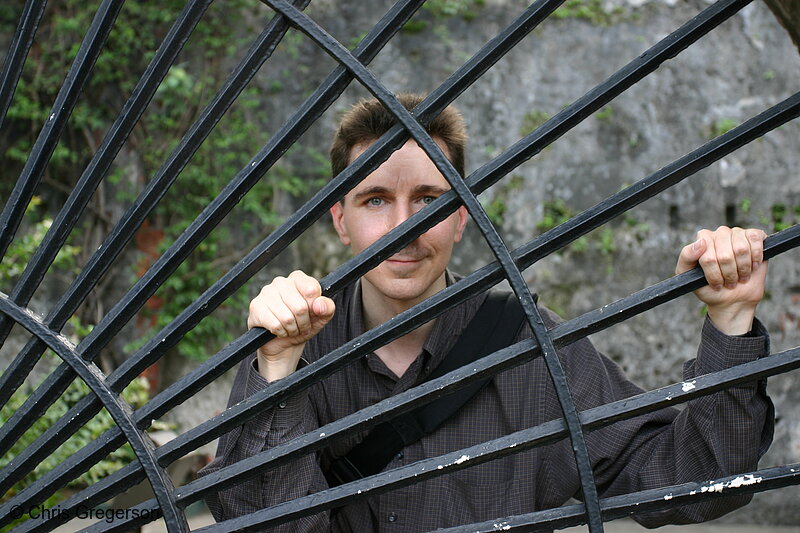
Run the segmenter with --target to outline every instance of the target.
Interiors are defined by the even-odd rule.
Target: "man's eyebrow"
[[[385,187],[379,186],[371,186],[356,193],[353,197],[357,200],[375,195],[384,195],[388,193],[389,189]]]
[[[448,187],[444,187],[432,185],[419,185],[414,188],[414,194],[422,194],[429,193],[443,195],[451,189]]]

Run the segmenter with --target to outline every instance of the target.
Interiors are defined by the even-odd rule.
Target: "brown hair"
[[[374,142],[398,122],[395,118],[377,99],[360,100],[349,109],[341,120],[330,150],[332,175],[335,176],[342,172],[350,162],[350,155],[353,147],[360,144]],[[448,106],[425,127],[429,135],[444,142],[451,162],[458,173],[464,178],[465,172],[464,154],[467,135],[463,118],[458,110],[452,106]],[[406,109],[411,110],[424,100],[424,95],[409,93],[397,94],[397,99]]]

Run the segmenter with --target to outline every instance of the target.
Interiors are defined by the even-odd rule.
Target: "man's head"
[[[381,165],[331,208],[333,223],[341,241],[357,254],[451,188],[449,184],[427,155],[414,140],[409,140]],[[396,303],[395,308],[407,308],[445,287],[444,271],[449,261],[454,244],[461,239],[467,219],[467,210],[463,206],[363,277],[364,298],[380,299],[385,304]],[[334,174],[354,160],[393,125],[394,121],[378,102],[359,102],[344,118],[331,150]],[[439,116],[427,130],[462,175],[465,134],[463,121],[456,110],[449,108],[445,117]],[[419,96],[403,95],[399,98],[408,109],[423,99]],[[451,145],[458,155],[453,157]]]
[[[334,137],[330,152],[332,176],[336,176],[345,169],[347,165],[355,159],[352,155],[353,148],[358,145],[369,145],[376,141],[393,126],[397,123],[396,118],[375,99],[358,101],[342,118],[338,129]],[[465,176],[465,148],[467,137],[466,128],[461,114],[452,106],[448,106],[426,127],[426,131],[446,147],[445,153],[458,173],[463,177]],[[397,95],[398,100],[406,109],[411,110],[424,100],[424,96],[419,94],[402,93]]]

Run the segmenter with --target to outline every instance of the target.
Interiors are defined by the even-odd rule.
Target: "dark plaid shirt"
[[[690,402],[684,410],[664,409],[587,433],[586,437],[600,496],[610,496],[688,481],[701,481],[755,469],[772,436],[771,404],[763,382],[739,386]],[[416,532],[486,520],[558,506],[580,493],[579,479],[568,438],[557,443],[516,454],[353,503],[333,513],[323,513],[270,529],[283,532]],[[221,438],[215,460],[201,474],[207,474],[282,443],[405,390],[420,382],[446,355],[485,298],[485,293],[454,307],[437,320],[420,356],[398,379],[375,354],[369,354],[277,408],[265,412]],[[452,452],[563,416],[542,358],[500,373],[441,428],[403,449],[388,465],[387,469]],[[356,438],[333,442],[332,447],[317,455],[310,454],[207,498],[208,505],[218,522],[328,488],[320,469],[348,451],[357,442]],[[641,393],[612,361],[598,353],[586,338],[558,351],[579,411]],[[727,337],[706,320],[697,358],[684,365],[685,380],[755,359],[768,353],[766,332],[758,322],[749,336]],[[337,312],[329,325],[305,346],[304,359],[310,364],[364,331],[359,288],[352,285],[336,298]],[[746,503],[748,497],[719,499],[636,518],[649,526],[707,520]],[[241,365],[230,396],[230,406],[268,385],[255,369],[253,356]],[[548,312],[544,318],[551,328],[559,318]],[[531,336],[526,325],[517,340]]]

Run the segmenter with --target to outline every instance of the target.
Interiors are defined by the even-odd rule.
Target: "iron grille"
[[[473,447],[399,468],[205,528],[209,532],[246,530],[287,521],[566,437],[572,440],[585,503],[454,528],[447,531],[494,531],[500,520],[507,531],[552,528],[587,523],[591,532],[603,531],[603,522],[639,511],[667,508],[718,496],[699,481],[600,500],[594,483],[583,432],[705,395],[732,385],[793,370],[800,366],[800,348],[698,378],[690,391],[679,383],[578,413],[554,350],[703,286],[704,278],[697,269],[664,281],[548,330],[520,271],[800,114],[799,92],[515,250],[508,250],[475,197],[748,4],[749,0],[719,0],[463,180],[424,130],[424,126],[557,8],[564,0],[537,0],[409,113],[365,67],[424,2],[417,0],[399,0],[351,52],[302,12],[309,1],[263,0],[276,13],[222,87],[46,317],[40,318],[26,308],[44,275],[192,31],[200,22],[211,0],[189,0],[172,27],[10,295],[0,293],[0,334],[4,340],[16,322],[32,336],[0,378],[0,400],[4,405],[23,382],[45,349],[50,348],[64,361],[0,430],[0,449],[4,454],[77,376],[93,390],[3,470],[0,485],[3,492],[21,479],[104,406],[118,424],[0,507],[0,527],[12,521],[15,507],[36,505],[127,441],[139,459],[59,505],[64,513],[21,524],[15,532],[49,531],[67,520],[77,506],[97,505],[147,479],[156,495],[123,519],[89,526],[91,532],[128,530],[163,516],[170,531],[189,531],[183,508],[210,492],[221,490],[297,456],[321,449],[333,439],[351,435],[454,389],[540,356],[544,357],[563,410],[562,418]],[[150,423],[237,364],[272,336],[261,329],[250,330],[134,412],[118,397],[121,390],[284,249],[410,136],[428,153],[453,189],[322,280],[324,295],[335,294],[464,204],[497,260],[414,307],[317,361],[156,449],[144,434]],[[523,307],[535,337],[489,355],[468,369],[462,368],[337,421],[321,429],[180,487],[173,487],[165,468],[177,459],[352,362],[504,279],[508,281]],[[99,353],[208,234],[296,140],[356,80],[388,108],[400,123],[324,187],[175,319],[107,376],[94,363]],[[303,33],[340,64],[77,347],[59,335],[67,320],[115,260],[207,136],[291,27]],[[101,5],[0,218],[0,251],[6,252],[122,5],[120,0],[104,0]],[[44,0],[28,0],[6,59],[0,87],[0,125],[6,115],[45,6]],[[794,464],[751,472],[758,483],[735,483],[733,478],[720,479],[728,494],[757,492],[800,483],[800,465]],[[767,238],[765,254],[768,259],[799,246],[800,228],[796,224]]]

